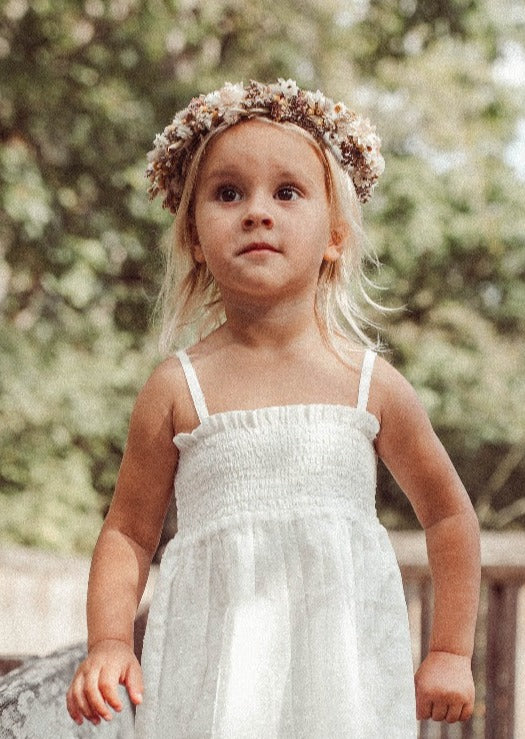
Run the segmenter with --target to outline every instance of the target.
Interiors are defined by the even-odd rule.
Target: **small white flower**
[[[370,168],[374,174],[378,177],[384,172],[385,166],[384,158],[377,151],[373,156],[370,162]]]
[[[201,110],[196,113],[195,119],[199,127],[205,129],[210,130],[212,125],[212,119],[213,121],[212,114],[207,110]]]
[[[326,104],[326,99],[322,92],[319,89],[315,92],[309,93],[308,98],[313,102],[311,103],[317,104],[321,107],[324,108],[325,102]]]
[[[236,106],[240,104],[244,97],[244,87],[240,84],[232,84],[227,82],[219,92],[220,105],[225,107]]]
[[[357,137],[358,133],[358,129],[356,126],[355,121],[348,119],[344,119],[346,120],[339,121],[337,125],[337,135],[342,139],[350,137]]]
[[[223,114],[223,121],[229,125],[233,125],[239,121],[240,117],[240,110],[235,108],[225,108]]]
[[[206,95],[204,99],[205,105],[212,108],[218,107],[221,103],[221,91],[215,91]]]
[[[368,141],[373,134],[369,121],[366,119],[357,119],[355,122],[355,127],[357,136],[364,141]]]
[[[286,98],[290,98],[295,96],[299,93],[299,89],[295,81],[291,79],[285,80],[282,78],[278,78],[278,90],[283,93]]]
[[[182,122],[186,120],[189,110],[189,108],[185,108],[185,109],[180,111],[174,116],[173,121],[172,120],[173,125],[177,125]]]
[[[191,138],[193,134],[193,130],[187,125],[183,123],[179,123],[176,127],[175,131],[177,136],[181,139],[186,139]]]
[[[161,135],[160,133],[156,135],[153,143],[155,149],[161,149],[166,148],[169,142],[164,132]],[[149,152],[152,153],[154,152]]]

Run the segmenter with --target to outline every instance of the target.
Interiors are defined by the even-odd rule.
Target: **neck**
[[[247,347],[272,350],[291,348],[302,344],[306,341],[322,341],[320,329],[316,319],[313,305],[305,305],[305,301],[299,301],[296,305],[292,301],[270,306],[225,304],[226,322],[224,329],[235,343],[242,344]]]

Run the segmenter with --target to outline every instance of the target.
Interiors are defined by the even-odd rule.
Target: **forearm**
[[[117,529],[105,525],[98,540],[93,556],[89,580],[87,604],[88,636],[88,648],[104,639],[114,639],[125,642],[133,647],[133,627],[136,613],[147,579],[152,556],[142,547]]]
[[[432,629],[429,649],[433,651],[442,651],[471,657],[473,651],[475,627],[478,608],[480,580],[480,559],[479,526],[474,511],[470,507],[462,512],[443,519],[426,529],[426,540],[434,591],[434,607]]]

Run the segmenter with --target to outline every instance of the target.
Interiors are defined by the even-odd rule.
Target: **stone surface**
[[[133,712],[125,690],[121,687],[124,710],[119,714],[115,714],[112,721],[102,723],[96,727],[85,721],[81,727],[74,723],[67,712],[65,696],[71,679],[85,652],[84,645],[79,645],[56,652],[46,657],[32,659],[0,679],[0,739],[83,739],[87,737],[97,737],[97,739],[133,739]]]

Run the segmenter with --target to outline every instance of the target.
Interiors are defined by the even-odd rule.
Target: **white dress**
[[[148,622],[142,657],[145,684],[144,701],[137,711],[136,738],[147,739],[405,739],[417,736],[413,673],[406,607],[399,570],[387,533],[378,520],[375,509],[376,459],[373,441],[379,430],[379,420],[366,409],[375,354],[365,353],[357,407],[324,404],[290,405],[209,414],[196,374],[185,352],[178,352],[201,423],[192,433],[178,433],[173,439],[180,453],[175,485],[179,529],[165,550]]]

